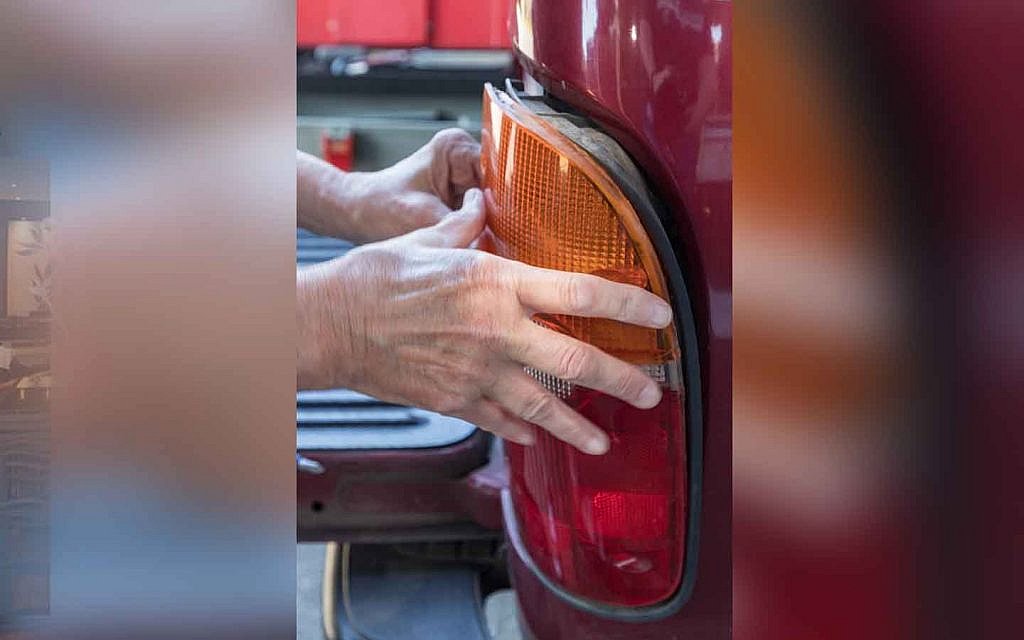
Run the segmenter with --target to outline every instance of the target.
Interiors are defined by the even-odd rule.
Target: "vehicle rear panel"
[[[518,0],[510,26],[520,64],[545,90],[597,123],[629,153],[671,215],[665,226],[675,246],[691,296],[699,341],[704,407],[704,463],[698,574],[694,591],[686,604],[670,617],[650,622],[618,622],[581,611],[550,592],[517,557],[510,565],[526,624],[540,640],[563,638],[693,638],[728,637],[731,623],[731,119],[731,4],[727,2],[620,3],[609,0]]]

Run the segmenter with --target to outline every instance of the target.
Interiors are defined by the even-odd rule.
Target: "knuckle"
[[[586,438],[586,429],[580,424],[578,420],[569,421],[558,436],[565,441],[574,444],[582,443]]]
[[[507,352],[515,341],[515,323],[519,319],[521,308],[515,292],[514,276],[504,268],[506,263],[490,254],[467,250],[450,272],[459,282],[458,291],[453,301],[460,319],[474,329],[474,335],[480,339],[480,345],[486,349],[485,357],[492,358],[494,350]]]
[[[503,306],[505,301],[507,301],[510,288],[508,278],[501,261],[487,253],[476,251],[470,251],[462,275],[485,307],[496,309]]]
[[[462,277],[472,284],[485,287],[490,286],[497,280],[497,268],[490,255],[479,251],[465,251],[460,254],[458,267]]]
[[[586,312],[593,304],[595,298],[595,294],[592,284],[583,279],[575,277],[567,277],[563,282],[562,298],[567,309],[571,313],[579,313]]]
[[[438,146],[445,147],[458,143],[464,142],[473,138],[465,131],[457,128],[447,128],[436,133],[432,138],[431,142]]]
[[[523,417],[529,421],[535,423],[546,420],[551,416],[554,407],[553,403],[554,397],[547,393],[542,391],[537,391],[527,398],[524,404],[523,411]]]
[[[626,319],[630,317],[631,313],[636,306],[634,297],[626,293],[624,293],[618,297],[615,307],[616,319]]]
[[[617,375],[612,391],[614,395],[621,397],[634,397],[638,396],[643,388],[644,382],[632,368],[625,368]]]
[[[556,374],[561,378],[570,382],[580,382],[585,378],[591,363],[592,358],[585,348],[578,346],[572,346],[565,349],[560,355]]]

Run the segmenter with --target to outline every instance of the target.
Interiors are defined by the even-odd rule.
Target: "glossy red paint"
[[[704,485],[698,579],[691,599],[679,612],[660,621],[643,623],[613,622],[579,611],[548,592],[514,556],[511,565],[524,620],[538,640],[638,638],[729,638],[731,621],[731,188],[731,3],[719,1],[621,2],[614,0],[516,0],[511,27],[514,47],[521,66],[547,90],[595,120],[630,153],[673,214],[680,259],[692,295],[700,342],[705,412]]]

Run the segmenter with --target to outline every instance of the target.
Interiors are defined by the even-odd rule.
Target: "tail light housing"
[[[547,388],[608,433],[612,445],[606,456],[588,456],[539,429],[537,443],[530,448],[506,442],[510,486],[504,497],[507,531],[518,554],[549,589],[581,608],[617,619],[645,619],[674,612],[688,597],[695,579],[701,467],[700,385],[695,332],[683,278],[654,201],[635,166],[615,142],[579,118],[556,111],[543,102],[485,86],[483,102],[482,164],[492,250],[501,256],[542,267],[593,274],[646,288],[674,305],[676,322],[662,331],[606,320],[539,314],[533,320],[644,368],[664,389],[661,404],[643,411],[610,396],[531,371]]]

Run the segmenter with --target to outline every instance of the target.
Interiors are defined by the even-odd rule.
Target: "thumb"
[[[448,214],[438,223],[430,227],[419,230],[413,234],[416,241],[425,246],[440,248],[467,248],[480,235],[485,226],[486,218],[483,195],[479,189],[474,188],[467,191],[463,199],[463,203],[461,208]]]

